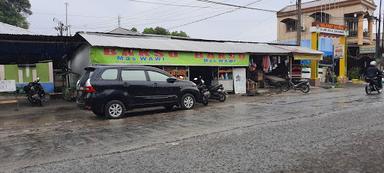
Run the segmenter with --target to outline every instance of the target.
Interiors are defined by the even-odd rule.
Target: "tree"
[[[173,31],[172,33],[167,30],[167,29],[160,27],[154,27],[156,28],[149,27],[151,28],[146,28],[143,30],[143,34],[148,34],[163,35],[167,35],[183,37],[189,37],[185,32],[181,31],[177,32],[179,31]]]
[[[173,36],[184,37],[190,37],[183,31],[181,31],[177,32],[179,31],[174,31],[170,34]]]
[[[143,34],[149,34],[164,35],[170,35],[169,31],[164,28],[160,27],[154,27],[156,28],[149,27],[151,28],[145,28],[143,32]]]
[[[137,28],[133,27],[131,29],[132,32],[138,32]]]
[[[143,30],[143,34],[155,34],[155,32],[153,28],[152,27],[150,28],[146,28]]]
[[[29,0],[0,0],[0,22],[6,23],[12,25],[20,27],[27,29],[29,27],[29,23],[27,21],[27,16],[31,15],[32,11],[30,10],[31,6]]]

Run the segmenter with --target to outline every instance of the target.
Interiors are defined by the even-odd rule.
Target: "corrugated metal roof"
[[[320,51],[314,50],[309,48],[296,46],[289,46],[275,45],[275,47],[277,47],[287,50],[292,53],[301,54],[319,54],[323,55],[324,53]]]
[[[291,51],[282,48],[267,44],[257,43],[242,43],[236,42],[204,41],[200,41],[184,39],[176,39],[168,37],[138,37],[119,35],[108,34],[92,33],[79,33],[79,35],[85,39],[91,46],[112,47],[130,48],[143,49],[150,49],[168,51],[179,51],[200,52],[223,53],[255,53],[278,54],[287,54]]]
[[[302,9],[310,8],[315,7],[322,6],[330,4],[338,3],[340,2],[349,1],[347,0],[317,0],[313,1],[302,3]],[[290,5],[286,7],[279,11],[280,12],[287,12],[296,10],[296,5]]]
[[[141,33],[132,31],[128,29],[119,27],[117,28],[116,28],[109,32],[110,33],[119,34],[123,34],[138,35],[142,35]]]
[[[0,34],[7,34],[28,35],[32,35],[33,33],[25,29],[18,27],[14,26],[4,23],[0,22]]]

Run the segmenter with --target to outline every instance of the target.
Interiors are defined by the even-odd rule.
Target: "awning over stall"
[[[293,54],[294,60],[313,60],[317,61],[322,60],[322,55],[314,54],[301,54],[295,53]]]
[[[296,46],[277,46],[284,49],[289,50],[292,54],[294,58],[294,60],[310,60],[319,61],[323,59],[323,55],[324,53],[320,51],[315,50],[308,48]]]
[[[161,36],[149,35],[121,35],[106,33],[92,33],[90,32],[84,33],[81,32],[77,34],[86,40],[91,46],[96,47],[109,47],[126,48],[143,49],[150,50],[173,51],[196,52],[223,53],[252,53],[275,54],[285,54],[289,53],[289,50],[285,50],[272,45],[266,43],[246,42],[229,41],[221,40],[211,40],[197,39],[174,37]]]
[[[276,45],[276,46],[286,50],[289,50],[292,54],[294,58],[294,60],[315,60],[319,61],[323,59],[323,52],[315,50],[308,48],[296,46],[286,46]]]
[[[62,61],[72,55],[75,51],[83,42],[79,41],[74,37],[47,36],[37,35],[22,35],[4,34],[0,34],[0,64],[31,64],[36,63],[42,61]]]
[[[88,32],[80,32],[76,34],[81,37],[93,47],[106,47],[127,48],[151,50],[172,51],[197,52],[218,53],[243,53],[267,55],[308,55],[308,57],[306,58],[320,60],[323,54],[322,52],[302,47],[286,45],[279,45],[266,43],[234,41],[216,40],[210,40],[186,38],[149,35],[126,35],[106,33]]]

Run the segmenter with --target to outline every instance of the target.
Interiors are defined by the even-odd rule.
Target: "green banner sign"
[[[145,50],[131,49],[115,48],[111,48],[91,47],[91,64],[110,64],[108,65],[116,64],[143,65],[153,65],[186,66],[249,66],[249,54],[234,54],[212,53],[188,52],[167,51]]]

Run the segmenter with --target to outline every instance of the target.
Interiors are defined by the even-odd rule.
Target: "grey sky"
[[[52,18],[56,18],[65,22],[65,2],[69,2],[69,23],[72,27],[72,33],[79,31],[109,31],[117,27],[118,16],[121,15],[121,26],[127,28],[136,27],[141,31],[146,27],[161,26],[167,28],[176,26],[206,17],[224,12],[235,8],[203,3],[195,0],[142,0],[145,1],[163,3],[180,4],[205,7],[210,6],[210,8],[177,7],[134,2],[125,0],[30,0],[32,7],[33,15],[27,18],[31,25],[30,31],[40,34],[56,34],[57,32],[53,29],[56,25]],[[238,40],[259,41],[272,41],[276,39],[276,13],[271,13],[245,9],[241,9],[231,13],[227,14],[204,21],[174,29],[186,31],[192,37],[197,38],[220,39]],[[259,0],[259,2],[251,6],[255,7],[275,10],[279,10],[285,6],[295,2],[295,0]],[[257,0],[219,0],[224,2],[242,5],[248,4]],[[304,3],[309,0],[303,0]]]

